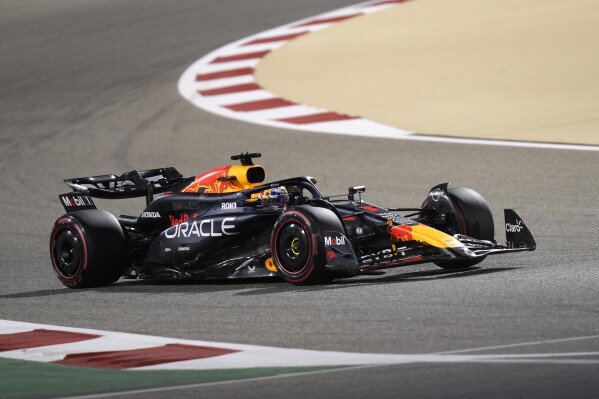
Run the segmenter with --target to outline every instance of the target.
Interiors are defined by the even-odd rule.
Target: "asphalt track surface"
[[[0,2],[0,102],[2,186],[0,202],[2,213],[0,318],[5,319],[195,339],[309,349],[383,353],[433,353],[484,348],[471,353],[575,353],[579,355],[544,357],[535,362],[420,364],[365,368],[327,373],[145,393],[142,397],[320,397],[519,398],[597,397],[599,368],[594,357],[579,354],[599,351],[598,201],[599,159],[596,152],[548,150],[384,140],[286,131],[228,120],[200,111],[180,97],[175,86],[182,72],[198,57],[228,42],[285,23],[353,3],[349,1],[179,1],[174,3],[142,1],[77,2],[68,1],[38,2]],[[444,181],[477,189],[488,199],[496,218],[496,231],[501,232],[502,207],[517,208],[537,239],[537,252],[490,258],[471,271],[448,272],[429,265],[393,270],[384,275],[342,280],[327,286],[295,287],[275,280],[240,283],[158,284],[125,281],[106,288],[81,291],[66,289],[54,278],[46,244],[52,223],[62,212],[56,195],[67,190],[63,178],[173,165],[187,176],[228,162],[228,155],[244,151],[261,151],[269,180],[298,175],[314,175],[328,194],[343,193],[349,185],[367,184],[367,200],[383,205],[418,206],[431,186]],[[138,214],[142,201],[130,200],[114,203],[99,201],[99,205],[118,213]]]

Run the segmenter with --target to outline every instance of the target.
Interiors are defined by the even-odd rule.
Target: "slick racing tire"
[[[273,228],[271,239],[271,247],[273,259],[279,275],[287,282],[297,285],[321,284],[329,282],[336,276],[325,268],[326,258],[324,244],[324,232],[334,231],[344,233],[344,229],[338,217],[328,209],[302,205],[293,208],[280,215]]]
[[[62,216],[56,221],[52,230],[50,241],[50,252],[53,268],[59,280],[66,286],[72,288],[84,288],[106,286],[111,284],[118,280],[127,266],[128,262],[128,254],[126,241],[123,231],[116,218],[107,211],[95,209],[72,212]]]
[[[469,188],[461,188],[448,188],[448,196],[452,201],[458,214],[459,220],[452,220],[452,230],[458,233],[482,240],[494,241],[494,225],[492,213],[485,199],[477,192]],[[435,262],[437,266],[447,269],[458,269],[471,267],[483,261],[485,256],[477,258],[466,260],[445,261]]]

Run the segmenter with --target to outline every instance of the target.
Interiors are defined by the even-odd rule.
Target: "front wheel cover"
[[[453,231],[478,239],[487,240],[494,240],[494,224],[491,211],[485,199],[477,192],[471,189],[459,187],[461,188],[452,188],[448,190],[448,194],[453,203],[458,216],[458,220],[453,221]],[[482,256],[478,258],[433,262],[438,266],[447,269],[460,269],[475,266],[484,260],[487,256]]]

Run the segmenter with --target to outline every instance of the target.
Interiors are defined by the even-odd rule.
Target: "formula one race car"
[[[58,196],[67,213],[55,221],[50,240],[50,253],[55,274],[64,285],[75,288],[110,285],[122,277],[152,279],[191,279],[278,276],[293,284],[314,284],[328,282],[335,278],[367,273],[380,269],[430,262],[447,269],[466,268],[478,264],[488,255],[520,251],[533,251],[536,246],[534,239],[519,215],[513,210],[505,209],[506,245],[499,245],[494,239],[494,223],[490,209],[481,195],[469,188],[448,188],[448,182],[432,188],[419,208],[384,208],[361,201],[365,186],[350,187],[343,199],[324,197],[316,187],[313,177],[298,177],[264,184],[265,170],[251,160],[261,155],[245,153],[231,157],[242,165],[221,166],[195,177],[185,178],[173,167],[128,172],[120,176],[108,175],[69,179],[64,181],[74,191]],[[116,216],[96,208],[92,197],[108,199],[146,197],[147,206],[139,216]],[[163,194],[154,200],[155,193]]]

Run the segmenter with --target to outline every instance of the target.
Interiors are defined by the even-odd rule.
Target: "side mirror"
[[[359,186],[349,187],[348,190],[348,199],[352,201],[356,200],[355,199],[355,194],[359,194],[359,200],[361,203],[361,193],[365,192],[365,186],[361,185],[363,186]]]

